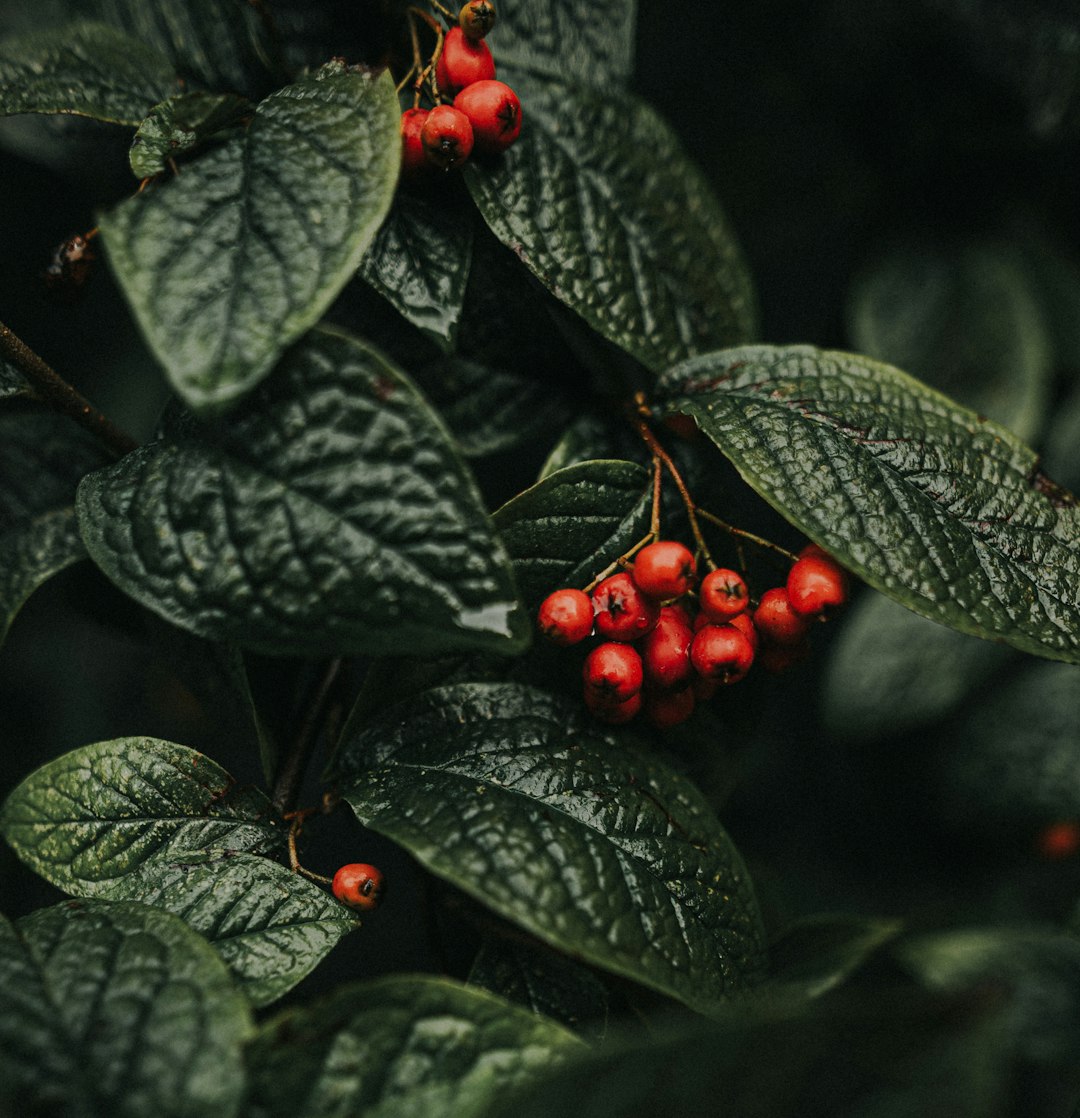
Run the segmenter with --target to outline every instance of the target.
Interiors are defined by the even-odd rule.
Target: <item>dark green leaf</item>
[[[359,265],[359,275],[394,306],[406,319],[446,350],[455,340],[472,258],[472,217],[450,199],[398,191],[389,213]]]
[[[358,926],[359,920],[325,891],[281,865],[262,857],[227,852],[214,854],[181,854],[156,858],[134,873],[117,881],[114,896],[166,909],[178,916],[215,946],[253,1004],[261,1007],[278,999],[309,973],[343,936]]]
[[[71,751],[37,769],[11,792],[0,811],[0,832],[26,864],[64,891],[83,896],[112,896],[118,889],[117,881],[153,861],[184,851],[223,849],[260,852],[280,849],[284,837],[275,824],[271,805],[260,792],[240,786],[212,760],[186,747],[151,738],[131,737],[96,743]]]
[[[137,125],[153,105],[175,90],[175,74],[168,59],[138,40],[100,23],[84,22],[0,42],[0,114],[33,113],[66,113],[122,124]]]
[[[312,76],[280,90],[259,105],[246,132],[185,166],[183,174],[133,197],[102,217],[100,223],[112,267],[147,339],[180,395],[194,408],[221,411],[268,374],[284,348],[314,324],[352,274],[389,209],[400,162],[399,113],[391,76],[385,70],[378,78],[331,63]]]
[[[345,986],[313,1005],[286,1013],[267,1023],[251,1048],[249,1062],[253,1087],[252,1118],[321,1118],[346,1114],[353,1118],[480,1118],[503,1092],[527,1083],[542,1082],[557,1064],[584,1047],[563,1028],[484,993],[443,979],[409,976]]]
[[[428,868],[556,948],[678,998],[695,1008],[709,1011],[757,978],[763,961],[762,929],[751,883],[737,851],[704,800],[690,783],[593,720],[580,704],[515,684],[470,684],[431,690],[390,710],[345,744],[339,762],[342,792],[362,823],[400,843]]]
[[[1080,661],[1080,508],[1075,499],[1040,472],[1036,456],[1013,435],[893,368],[862,357],[806,347],[757,347],[730,350],[689,361],[668,372],[659,387],[657,413],[687,412],[732,461],[746,481],[791,522],[878,589],[917,612],[964,632],[1005,641],[1031,653],[1064,660]]]
[[[125,1118],[233,1118],[245,1088],[241,1046],[251,1033],[250,1011],[214,951],[175,916],[151,908],[123,902],[69,902],[39,911],[11,926],[0,918],[0,1109],[6,1114]]]
[[[649,472],[630,461],[586,461],[554,472],[500,508],[493,517],[512,560],[521,592],[531,610],[556,588],[586,586],[598,573],[645,536],[649,529],[652,493]]]
[[[240,117],[252,109],[247,99],[235,95],[194,92],[175,95],[155,106],[139,126],[133,139],[129,159],[133,173],[140,179],[151,177],[163,172],[170,159],[183,155],[224,129],[237,123]]]
[[[656,372],[689,355],[751,339],[755,331],[754,299],[740,251],[706,180],[680,149],[670,129],[640,101],[614,90],[598,91],[551,82],[521,83],[524,125],[518,142],[493,165],[471,164],[466,168],[467,183],[489,227],[504,244],[513,249],[549,290],[604,337]]]
[[[529,627],[518,605],[509,561],[494,535],[478,493],[437,417],[401,372],[358,341],[320,329],[294,348],[258,395],[212,432],[189,421],[171,423],[163,438],[85,480],[77,496],[80,525],[89,552],[113,581],[143,604],[189,631],[278,655],[397,654],[477,649],[512,652],[529,640]]]

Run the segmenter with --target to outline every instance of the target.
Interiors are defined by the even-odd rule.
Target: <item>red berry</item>
[[[766,671],[775,674],[779,674],[787,671],[807,658],[810,652],[810,644],[808,640],[804,639],[797,643],[788,645],[770,644],[765,646],[756,660]]]
[[[606,642],[593,649],[586,658],[583,667],[583,676],[586,692],[591,694],[593,702],[600,704],[615,705],[623,702],[641,690],[644,676],[641,658],[635,649],[624,643]]]
[[[811,555],[799,559],[791,568],[787,581],[787,594],[792,607],[799,614],[813,618],[823,618],[846,602],[847,598],[846,576],[842,569],[831,559]]]
[[[595,717],[610,724],[623,724],[632,720],[640,711],[642,707],[642,692],[636,692],[627,699],[618,703],[613,703],[597,698],[595,693],[586,686],[584,695],[586,706]]]
[[[738,629],[729,624],[719,625],[707,625],[695,635],[690,651],[692,666],[702,677],[726,684],[738,682],[747,674],[754,660],[754,650],[746,636]]]
[[[743,611],[749,603],[749,594],[746,583],[740,574],[732,570],[721,568],[709,572],[702,581],[699,590],[699,603],[702,611],[712,620],[718,623],[724,623]]]
[[[672,727],[687,720],[693,712],[695,705],[695,693],[692,687],[687,686],[677,691],[646,692],[644,703],[645,715],[654,726],[661,729]]]
[[[759,635],[749,614],[744,612],[730,619],[728,623],[739,629],[747,638],[755,652],[757,652],[760,641]]]
[[[402,172],[407,175],[416,175],[432,168],[421,140],[421,130],[429,115],[429,110],[414,108],[404,111],[401,117],[402,157]]]
[[[558,645],[565,646],[578,643],[590,635],[593,627],[593,605],[591,599],[581,590],[566,588],[555,591],[546,598],[539,608],[538,624],[545,637]]]
[[[439,105],[430,111],[421,131],[421,141],[429,161],[444,170],[449,170],[467,159],[473,147],[472,127],[466,115],[449,105]]]
[[[365,911],[371,911],[379,905],[384,891],[384,876],[380,870],[369,864],[354,863],[344,865],[337,870],[332,881],[332,892],[337,899],[350,907]]]
[[[617,641],[632,641],[647,634],[656,625],[660,612],[660,606],[642,593],[628,573],[621,572],[602,581],[592,593],[596,633],[605,639]]]
[[[1080,825],[1075,821],[1061,821],[1049,825],[1041,831],[1036,840],[1036,850],[1045,860],[1060,860],[1071,856],[1080,850]]]
[[[798,554],[799,558],[814,557],[832,560],[832,556],[816,543],[810,542],[800,550]]]
[[[459,25],[466,37],[472,40],[479,40],[484,38],[494,27],[496,20],[496,13],[494,7],[489,0],[470,0],[460,9],[458,19]]]
[[[504,83],[496,80],[485,80],[471,83],[456,96],[453,106],[468,115],[473,128],[477,151],[494,154],[506,150],[518,137],[521,127],[521,105],[516,93]]]
[[[472,83],[495,78],[496,72],[494,61],[490,50],[484,42],[470,40],[459,26],[448,31],[444,39],[443,48],[436,66],[436,79],[440,92],[444,95],[453,96]]]
[[[643,592],[653,598],[662,600],[681,596],[687,591],[696,573],[696,563],[693,555],[681,542],[670,540],[661,540],[648,545],[637,554],[633,568],[634,581]]]
[[[669,689],[680,687],[690,681],[693,671],[690,659],[690,647],[695,634],[686,619],[686,612],[679,606],[666,606],[661,609],[657,625],[644,639],[642,653],[645,674],[650,682],[660,688]]]
[[[808,632],[809,623],[807,619],[793,610],[786,589],[782,587],[776,587],[764,592],[752,618],[755,628],[766,641],[779,645],[795,645],[801,642]]]

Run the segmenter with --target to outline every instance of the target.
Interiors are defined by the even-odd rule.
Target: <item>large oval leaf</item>
[[[221,410],[264,378],[284,348],[317,321],[355,269],[390,207],[400,162],[399,112],[390,73],[375,78],[337,63],[261,101],[246,132],[185,166],[182,176],[132,197],[101,218],[100,225],[113,269],[153,352],[165,367],[173,386],[194,409]]]
[[[251,1031],[249,1011],[216,953],[178,918],[159,910],[123,902],[69,902],[36,912],[13,927],[0,917],[0,1112],[13,1115],[77,1115],[89,1118],[234,1118],[245,1086],[241,1050]]]
[[[339,763],[343,794],[363,823],[402,844],[427,867],[554,946],[708,1011],[755,979],[764,961],[762,928],[753,889],[738,852],[693,785],[597,723],[578,704],[517,684],[465,684],[430,691],[390,710],[345,744]]]
[[[470,476],[437,417],[401,372],[357,340],[320,329],[289,353],[276,374],[250,403],[212,431],[185,419],[170,424],[163,438],[84,480],[77,497],[80,526],[90,554],[114,582],[144,605],[198,635],[236,642],[272,655],[395,654],[484,649],[511,652],[529,640],[529,626],[518,606],[512,573]]]
[[[153,861],[174,852],[213,849],[271,851],[283,846],[283,834],[274,824],[272,806],[260,792],[240,786],[211,759],[187,747],[152,738],[122,738],[89,745],[63,755],[34,771],[11,792],[0,811],[0,832],[24,862],[58,887],[81,896],[116,896],[119,881]]]
[[[344,986],[320,1001],[270,1020],[250,1049],[253,1118],[320,1118],[346,1114],[353,1118],[480,1118],[504,1091],[539,1081],[567,1057],[584,1050],[584,1046],[562,1027],[482,992],[442,979],[409,975]]]
[[[1073,497],[1039,472],[1037,456],[1010,433],[892,367],[862,357],[806,347],[759,347],[729,350],[688,361],[667,372],[659,387],[657,413],[688,412],[736,466],[745,479],[788,519],[872,585],[917,612],[964,632],[1005,641],[1038,656],[1080,661],[1080,508]]]

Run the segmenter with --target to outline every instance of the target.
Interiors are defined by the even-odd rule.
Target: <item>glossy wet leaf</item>
[[[513,652],[529,639],[507,555],[495,536],[475,485],[439,420],[402,372],[356,339],[319,329],[293,349],[260,392],[215,429],[201,428],[185,416],[169,425],[162,438],[85,480],[78,494],[79,523],[90,554],[115,583],[138,601],[189,631],[275,655],[418,654],[475,649]]]
[[[189,748],[159,739],[131,737],[100,742],[66,753],[35,770],[10,793],[0,810],[0,833],[29,867],[63,890],[81,896],[114,896],[126,876],[177,851],[218,850],[278,852],[285,841],[268,800],[258,791],[240,786],[211,759]]]
[[[360,822],[400,843],[423,865],[556,948],[709,1011],[759,977],[764,951],[758,904],[741,858],[710,808],[691,783],[588,716],[582,704],[517,684],[462,684],[425,692],[385,712],[344,744],[338,760],[338,783]]]
[[[245,1086],[241,1050],[252,1030],[249,1010],[214,950],[174,915],[126,902],[83,901],[66,903],[38,911],[12,925],[0,918],[0,1112],[13,1115],[77,1115],[89,1118],[234,1118]]]
[[[101,217],[100,223],[110,264],[150,346],[182,398],[195,409],[221,412],[266,376],[284,349],[318,320],[356,268],[390,207],[399,167],[398,107],[388,70],[377,77],[334,63],[261,101],[247,130],[185,166],[184,173],[135,195]]]
[[[132,141],[129,162],[134,175],[141,179],[154,176],[164,171],[169,161],[192,150],[227,127],[237,124],[240,118],[252,109],[249,102],[237,95],[191,92],[173,96],[155,106],[140,124]]]
[[[1015,436],[893,368],[859,356],[805,346],[732,349],[685,362],[667,373],[659,387],[657,413],[688,412],[751,486],[790,521],[870,584],[922,615],[972,635],[995,638],[1035,654],[1063,660],[1080,661],[1080,505],[1040,471],[1037,456]]]
[[[480,1118],[506,1090],[542,1080],[560,1063],[585,1048],[564,1028],[485,993],[441,978],[402,976],[344,986],[312,1005],[287,1012],[265,1024],[251,1049],[252,1118],[323,1118],[330,1114],[364,1118]]]

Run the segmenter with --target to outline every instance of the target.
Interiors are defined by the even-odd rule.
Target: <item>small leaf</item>
[[[69,902],[33,913],[13,926],[0,918],[0,1112],[13,1115],[108,1115],[117,1118],[234,1118],[245,1089],[241,1047],[252,1031],[249,1009],[214,951],[174,915],[143,906],[119,902]]]
[[[260,792],[240,786],[212,760],[189,748],[157,739],[132,737],[96,743],[71,751],[37,769],[12,791],[0,810],[0,832],[26,864],[57,887],[79,896],[115,896],[119,881],[154,860],[170,857],[174,852],[214,849],[261,852],[281,849],[284,836],[275,824],[271,804]]]
[[[508,558],[495,537],[472,478],[458,458],[443,426],[403,374],[358,340],[319,329],[293,349],[256,397],[213,430],[202,430],[188,418],[169,424],[163,437],[86,479],[77,496],[80,526],[90,554],[114,582],[142,604],[191,632],[277,655],[396,654],[469,650],[516,651],[529,639],[530,629],[518,605]]]
[[[283,866],[262,856],[196,853],[157,858],[116,882],[114,896],[169,910],[208,940],[218,951],[254,1006],[264,1006],[278,999],[312,971],[342,937],[358,926],[358,920],[323,890]]]
[[[616,90],[597,91],[553,82],[520,83],[524,123],[519,141],[493,165],[469,164],[464,171],[467,183],[488,225],[558,299],[582,316],[593,329],[656,373],[691,354],[749,340],[755,332],[754,301],[748,274],[730,228],[703,175],[685,156],[668,127],[644,104]]]
[[[687,411],[732,462],[746,481],[792,523],[879,590],[917,612],[966,633],[1005,641],[1028,653],[1080,662],[1080,504],[1039,471],[1037,456],[1009,432],[967,410],[896,369],[862,357],[806,347],[759,347],[730,350],[691,360],[669,371],[658,388],[657,415]]]
[[[343,746],[338,773],[344,796],[362,823],[402,844],[426,867],[558,949],[709,1011],[757,978],[763,959],[762,929],[753,890],[740,857],[709,806],[690,783],[593,720],[580,705],[516,684],[466,684],[429,691],[387,711]]]
[[[33,113],[61,113],[84,116],[103,121],[133,125],[138,124],[154,105],[176,89],[175,74],[169,60],[142,42],[100,23],[81,22],[0,42],[0,114]]]
[[[162,172],[170,159],[185,154],[228,127],[237,123],[244,114],[251,111],[250,102],[236,95],[193,92],[173,96],[155,106],[140,124],[132,141],[129,160],[132,171],[140,179],[152,177]]]
[[[314,324],[351,276],[390,207],[400,161],[397,102],[388,71],[375,78],[332,63],[314,75],[282,89],[260,103],[246,132],[186,165],[182,175],[131,198],[100,218],[111,266],[151,347],[179,393],[192,408],[219,412],[247,392],[269,372],[284,348]]]
[[[324,1118],[329,1114],[371,1118],[481,1118],[504,1091],[533,1082],[542,1082],[557,1064],[585,1048],[571,1034],[559,1026],[491,996],[444,979],[408,976],[347,985],[308,1007],[290,1011],[266,1023],[250,1050],[249,1062],[253,1091],[252,1118]]]

